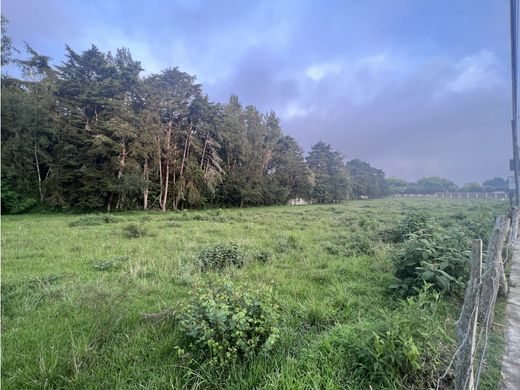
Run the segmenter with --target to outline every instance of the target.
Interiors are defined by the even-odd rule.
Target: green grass
[[[461,216],[475,214],[485,209],[494,214],[503,213],[507,205],[500,202],[465,200],[386,199],[327,205],[293,206],[159,213],[120,213],[109,219],[95,215],[23,215],[2,217],[2,385],[4,389],[38,388],[94,388],[315,389],[368,388],[360,379],[366,372],[358,368],[356,350],[376,330],[386,326],[408,310],[387,290],[392,281],[391,245],[378,242],[374,233],[395,223],[411,210],[429,210],[445,224],[459,224]],[[193,284],[209,278],[214,279],[229,278],[254,290],[261,286],[272,286],[275,298],[281,308],[281,338],[274,351],[220,370],[178,356],[175,347],[182,342],[182,336],[171,317],[144,315],[178,309],[188,297]],[[241,269],[229,269],[221,274],[200,272],[196,257],[203,247],[218,243],[237,243],[245,253],[246,263]],[[439,356],[448,361],[454,346],[454,324],[461,302],[456,299],[443,299],[430,323],[439,330],[433,340]],[[369,254],[348,252],[359,235],[371,236],[373,243]],[[398,383],[376,377],[371,383],[373,388],[398,388],[404,384],[413,385],[413,377]]]

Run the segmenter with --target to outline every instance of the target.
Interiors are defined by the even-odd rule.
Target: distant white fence
[[[398,198],[439,198],[462,199],[507,199],[508,197],[506,192],[499,191],[495,192],[440,192],[428,194],[416,194],[412,193],[398,194],[394,194],[393,197]]]

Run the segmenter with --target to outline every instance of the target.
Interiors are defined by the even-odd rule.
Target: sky
[[[248,0],[2,0],[2,14],[9,19],[8,32],[17,47],[22,49],[24,40],[42,54],[52,57],[55,64],[63,62],[66,43],[76,51],[86,50],[93,44],[106,51],[126,46],[149,74],[174,66],[197,77],[212,101],[226,103],[231,94],[237,94],[243,106],[253,105],[263,112],[275,111],[280,118],[283,130],[295,138],[306,151],[320,139],[343,153],[346,159],[360,158],[385,171],[387,175],[412,180],[427,176],[443,176],[460,184],[508,175],[508,161],[512,153],[510,124],[511,118],[510,43],[508,2],[493,0],[315,0],[258,1]]]

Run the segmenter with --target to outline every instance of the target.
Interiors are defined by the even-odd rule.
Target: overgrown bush
[[[381,231],[380,234],[381,239],[385,242],[396,243],[401,243],[407,240],[411,234],[421,230],[425,230],[434,223],[433,217],[425,211],[417,211],[409,214],[396,225]]]
[[[395,274],[397,282],[389,287],[397,290],[400,294],[405,296],[414,294],[417,288],[421,288],[425,282],[430,283],[437,289],[451,294],[460,291],[467,276],[470,239],[462,232],[456,229],[446,229],[434,223],[429,223],[419,230],[407,235],[409,237],[394,254]]]
[[[244,264],[244,258],[241,248],[236,244],[232,243],[230,244],[217,244],[205,247],[200,252],[198,256],[198,261],[200,269],[204,272],[209,271],[221,271],[226,268],[231,266],[240,267]]]
[[[145,236],[147,232],[145,228],[136,224],[129,224],[123,228],[123,232],[124,236],[128,238],[133,239],[139,238]]]
[[[86,215],[79,218],[69,223],[70,228],[71,227],[97,226],[99,225],[112,223],[116,223],[121,221],[122,218],[107,214],[94,214],[92,215]]]
[[[182,308],[177,316],[177,321],[183,333],[186,342],[183,347],[176,347],[179,355],[184,356],[187,352],[195,356],[193,357],[208,361],[211,365],[224,367],[240,358],[249,358],[261,352],[268,352],[275,344],[279,336],[278,321],[278,308],[268,293],[254,294],[235,286],[231,282],[227,282],[222,285],[210,285],[195,289],[191,301]]]

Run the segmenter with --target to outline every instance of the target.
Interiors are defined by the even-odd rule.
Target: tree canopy
[[[353,196],[367,195],[375,197],[384,195],[384,173],[357,159],[345,164],[343,155],[321,141],[312,146],[307,158],[295,139],[284,133],[275,112],[261,113],[253,106],[244,106],[235,94],[224,104],[211,102],[195,78],[174,66],[157,73],[144,76],[141,64],[125,47],[105,54],[94,45],[79,53],[67,45],[65,60],[60,66],[51,66],[49,57],[42,55],[27,45],[25,59],[13,59],[15,49],[5,31],[7,21],[2,18],[2,63],[11,62],[20,67],[21,78],[2,74],[1,86],[2,90],[2,212],[19,212],[37,205],[59,209],[104,210],[143,209],[170,210],[211,206],[244,206],[282,204],[293,198],[303,198],[317,202],[337,202]]]

